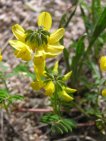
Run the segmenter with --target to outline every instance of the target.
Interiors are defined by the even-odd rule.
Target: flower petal
[[[9,40],[9,44],[14,48],[17,50],[19,50],[23,48],[24,44],[23,42],[16,40]]]
[[[16,24],[12,26],[12,31],[16,38],[21,41],[25,41],[25,35],[26,37],[25,32],[25,31],[20,25]]]
[[[35,68],[35,73],[36,71],[37,75],[39,75],[39,76],[44,74],[45,66],[45,55],[43,49],[42,51],[40,50],[39,52],[38,50],[34,56],[34,61],[33,59],[34,63],[35,67],[34,65]]]
[[[15,52],[16,57],[19,58],[20,58],[25,61],[30,61],[31,60],[31,56],[30,52],[26,49],[24,50],[22,50],[17,53],[17,55]]]
[[[48,44],[48,46],[44,48],[44,50],[45,48],[46,58],[51,58],[56,56],[60,54],[60,52],[61,54],[64,48],[64,46],[59,44],[60,43],[57,43],[52,45]]]
[[[59,28],[59,29],[55,31],[55,32],[51,34],[49,39],[49,43],[55,43],[59,41],[63,36],[65,31],[64,28]]]
[[[39,15],[38,20],[38,26],[43,26],[46,30],[50,30],[52,23],[52,19],[51,15],[47,12],[43,12]]]
[[[55,86],[53,82],[52,81],[48,81],[50,82],[46,83],[44,87],[45,91],[45,95],[50,96],[54,93],[55,89]]]
[[[27,61],[31,60],[32,56],[31,52],[32,54],[32,52],[30,48],[28,47],[30,46],[28,46],[24,43],[20,41],[16,40],[10,40],[9,42],[12,47],[16,49],[15,54],[17,58],[21,58],[23,60]]]

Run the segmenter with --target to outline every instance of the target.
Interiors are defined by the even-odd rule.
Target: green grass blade
[[[91,48],[93,44],[94,44],[96,40],[104,30],[106,27],[106,7],[105,7],[100,17],[95,26],[93,33],[91,37],[91,42],[90,40],[89,46],[87,50],[87,53]]]
[[[98,16],[99,18],[101,11],[101,0],[92,0],[92,7],[91,5],[92,13],[92,19],[93,23],[97,22],[98,17],[97,19]]]

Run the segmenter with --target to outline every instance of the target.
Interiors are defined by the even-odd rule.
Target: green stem
[[[58,85],[59,84],[55,83],[55,87],[54,98],[54,103],[53,107],[55,114],[61,115],[60,114],[60,103],[58,99]]]
[[[68,28],[66,27],[68,26],[70,21],[75,13],[77,7],[77,5],[71,14],[70,12],[70,15],[64,26],[64,28]]]
[[[54,111],[57,115],[58,112],[57,107],[57,87],[55,83],[55,87],[54,98]]]

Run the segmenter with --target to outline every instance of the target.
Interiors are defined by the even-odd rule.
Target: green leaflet
[[[3,104],[4,106],[4,108],[8,108],[9,105],[18,100],[23,100],[24,97],[20,95],[15,94],[17,95],[13,95],[9,94],[9,92],[5,89],[0,89],[0,104]]]
[[[8,93],[6,89],[0,89],[0,103],[1,103],[8,97]]]
[[[57,114],[50,113],[48,114],[47,114],[41,118],[41,121],[50,125],[51,125],[51,129],[52,133],[56,134],[54,133],[62,134],[67,133],[73,130],[73,128],[77,127],[76,126],[76,122],[75,121],[71,119],[63,118],[57,115]]]

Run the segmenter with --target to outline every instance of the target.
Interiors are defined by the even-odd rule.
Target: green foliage
[[[7,68],[8,70],[8,68],[5,63],[1,62],[0,64],[1,68],[0,75],[0,82],[4,84],[4,88],[0,88],[0,108],[4,108],[8,113],[8,107],[9,109],[8,105],[9,106],[15,102],[19,100],[23,100],[24,97],[20,95],[16,94],[14,95],[10,94],[9,90],[7,86],[6,81],[8,78],[9,77],[16,75],[17,75],[17,73],[19,70],[20,73],[20,69],[18,70],[17,68],[18,71],[15,72],[15,71],[9,74],[10,75],[6,74],[5,75]],[[25,71],[25,67],[24,69],[21,69]]]
[[[8,106],[14,102],[16,102],[18,100],[23,100],[24,97],[20,95],[10,95],[6,89],[0,89],[0,105],[1,107],[6,109],[7,111]]]
[[[63,118],[55,114],[46,114],[46,115],[42,117],[41,121],[50,125],[51,126],[51,130],[53,134],[62,134],[70,132],[72,132],[73,128],[77,127],[76,126],[76,122],[74,120],[70,119]]]
[[[8,93],[6,89],[0,89],[0,103],[3,103],[6,99],[8,97]]]
[[[85,35],[84,35],[80,38],[79,38],[78,42],[77,42],[74,44],[75,48],[75,55],[72,59],[72,64],[71,64],[73,75],[72,74],[72,78],[73,86],[75,84],[78,78],[78,74],[80,70],[82,64],[81,59],[83,57],[85,49],[84,43]]]
[[[13,68],[11,73],[6,73],[6,72],[8,69],[7,63],[6,65],[4,62],[0,62],[0,78],[3,77],[6,79],[10,78],[10,77],[19,75],[20,73],[27,76],[33,78],[31,79],[35,79],[36,75],[29,70],[29,66],[31,65],[32,67],[32,65],[29,61],[29,64],[23,63],[18,64],[15,68]]]
[[[102,8],[101,10],[101,0],[92,0],[92,4],[91,8],[92,12],[92,19],[94,23],[97,22],[98,18],[97,20],[97,17],[100,16]]]
[[[71,56],[68,48],[64,50],[64,58],[67,69],[67,71],[72,70],[72,80],[70,81],[70,85],[75,87],[76,89],[77,87],[78,92],[75,99],[75,104],[73,101],[71,104],[67,103],[62,103],[62,106],[63,104],[65,108],[70,108],[75,107],[86,116],[90,117],[94,116],[97,124],[96,124],[99,130],[99,127],[102,133],[106,130],[104,126],[106,123],[103,116],[105,115],[100,108],[99,102],[101,90],[101,86],[105,85],[106,80],[104,76],[103,78],[102,75],[98,65],[99,65],[99,59],[101,51],[105,45],[106,41],[106,30],[105,32],[106,24],[106,7],[100,3],[103,1],[99,0],[92,0],[90,4],[87,1],[79,0],[78,5],[79,3],[81,14],[81,16],[83,20],[85,28],[85,33],[84,33],[79,37],[77,41],[73,41],[69,48],[73,48],[74,52]],[[66,28],[67,28],[72,18],[75,14],[76,10],[74,8],[76,7],[73,7],[74,11],[73,10],[73,14],[68,11],[64,13],[60,22],[60,25],[62,25]],[[71,18],[68,17],[69,13]],[[78,96],[78,101],[77,99]]]
[[[44,115],[41,119],[42,122],[46,123],[50,123],[55,121],[55,122],[59,120],[61,118],[59,116],[52,113],[51,113]]]
[[[36,75],[33,73],[29,71],[29,66],[26,64],[21,63],[14,68],[13,69],[11,73],[5,75],[5,78],[9,78],[13,76],[16,76],[20,74],[26,75],[28,77],[32,77],[30,78],[35,79]]]
[[[98,20],[96,24],[93,32],[91,36],[91,39],[89,45],[88,50],[90,50],[92,46],[95,42],[96,40],[104,30],[106,27],[106,23],[105,25],[106,21],[106,8],[104,8],[103,13],[102,11],[101,15]]]

